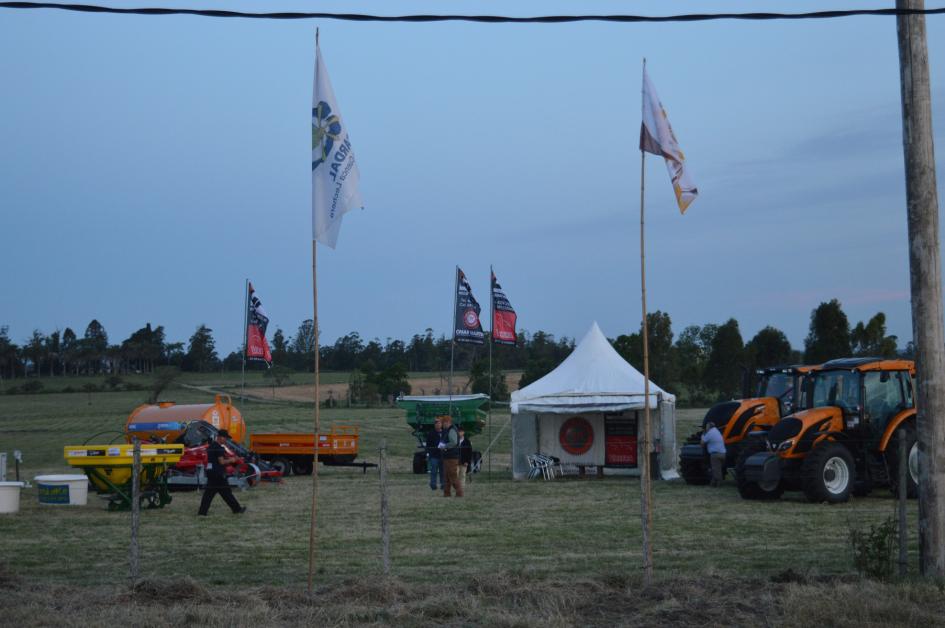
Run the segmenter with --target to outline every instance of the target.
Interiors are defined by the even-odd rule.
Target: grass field
[[[402,623],[440,621],[431,597],[446,573],[457,595],[470,596],[497,624],[514,625],[584,623],[606,625],[614,619],[604,608],[599,620],[586,620],[577,591],[583,588],[614,597],[613,608],[634,605],[652,622],[685,623],[679,599],[627,598],[640,593],[641,538],[639,482],[625,478],[512,482],[509,471],[510,431],[503,431],[494,450],[492,476],[476,475],[464,500],[448,500],[429,489],[424,478],[409,471],[415,445],[400,410],[322,410],[322,422],[353,421],[361,426],[361,459],[375,461],[383,438],[391,455],[392,580],[380,579],[379,483],[377,471],[322,467],[318,514],[317,581],[322,590],[353,600],[346,607],[339,601],[312,606],[301,594],[306,580],[311,478],[295,477],[237,494],[250,512],[236,518],[217,500],[208,518],[197,519],[198,493],[176,493],[168,508],[142,513],[142,571],[147,584],[129,599],[126,587],[130,514],[108,512],[96,496],[83,508],[40,507],[34,489],[24,490],[19,514],[0,516],[0,587],[17,591],[15,609],[37,609],[37,591],[52,590],[93,614],[89,599],[147,600],[180,585],[185,590],[174,595],[205,624],[203,613],[224,612],[216,592],[242,592],[266,608],[276,608],[279,595],[311,621],[358,624],[383,621],[376,608],[396,606],[387,620]],[[731,481],[716,491],[675,481],[655,483],[654,541],[657,576],[684,595],[718,595],[721,623],[738,624],[724,605],[739,601],[713,583],[730,582],[778,592],[774,599],[754,594],[744,617],[756,621],[759,613],[790,625],[785,599],[849,585],[855,578],[847,531],[878,523],[894,513],[895,503],[886,490],[836,506],[808,504],[799,493],[772,504],[742,501]],[[118,392],[86,394],[0,395],[0,451],[23,450],[25,462],[20,472],[28,479],[42,472],[66,471],[61,448],[108,429],[116,437],[131,409],[143,400],[144,392]],[[868,624],[886,612],[924,622],[927,611],[945,612],[940,591],[936,597],[920,584],[900,585],[907,593],[894,594],[895,586],[870,583],[851,587],[846,595],[873,598],[880,588],[898,611],[883,606],[870,616],[849,615]],[[246,403],[240,407],[251,431],[311,430],[313,409],[298,404]],[[176,388],[167,396],[181,403],[205,402],[211,398],[200,391]],[[680,409],[678,434],[685,437],[704,412]],[[477,623],[465,607],[439,623]],[[504,596],[514,591],[531,615],[514,614],[515,604]],[[105,616],[79,613],[80,623],[114,623]],[[510,420],[506,412],[493,414],[495,433]],[[909,562],[914,570],[917,560],[914,533]],[[910,528],[915,532],[915,502],[910,503]],[[528,582],[544,595],[529,599]],[[278,615],[268,616],[274,623],[296,623]],[[483,450],[487,441],[481,434],[473,444]],[[915,606],[911,598],[939,601]],[[127,616],[124,620],[142,623],[141,616]]]

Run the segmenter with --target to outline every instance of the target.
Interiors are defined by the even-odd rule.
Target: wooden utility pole
[[[897,15],[897,24],[900,67],[904,155],[906,184],[913,336],[916,350],[919,469],[919,513],[920,571],[926,577],[945,579],[945,443],[945,331],[943,327],[943,310],[937,191],[936,187],[929,71],[924,15]],[[924,0],[897,0],[896,9],[924,10]]]
[[[380,451],[380,463],[379,467],[381,503],[380,504],[381,526],[381,535],[382,541],[381,548],[382,568],[385,576],[390,576],[390,540],[389,507],[388,467],[387,448],[386,439],[382,439]]]
[[[140,494],[141,446],[138,437],[133,437],[133,449],[131,491],[131,504],[132,516],[131,537],[129,555],[131,586],[137,584],[140,574],[138,537],[140,518]]]

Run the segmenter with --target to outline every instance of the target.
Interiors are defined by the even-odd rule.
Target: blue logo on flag
[[[320,156],[312,161],[312,171],[327,159],[332,150],[335,141],[340,139],[342,131],[342,126],[339,116],[332,114],[330,106],[325,101],[320,101],[317,106],[312,109],[312,148],[313,152],[320,147]]]

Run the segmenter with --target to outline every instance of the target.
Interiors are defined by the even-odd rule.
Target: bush
[[[897,522],[895,517],[890,517],[884,521],[864,529],[850,528],[848,534],[852,549],[854,566],[862,574],[870,578],[881,580],[887,580],[892,577],[894,568],[894,550],[897,544]]]
[[[6,394],[13,395],[18,394],[20,391],[19,387],[15,385],[11,386],[10,386],[5,389]]]
[[[74,393],[79,392],[79,391],[70,385],[63,388],[61,392],[64,393]]]
[[[21,391],[28,394],[41,392],[44,388],[44,384],[38,379],[34,379],[23,383],[21,387]]]
[[[112,375],[106,378],[105,383],[112,391],[116,390],[123,382],[122,378],[117,375]]]

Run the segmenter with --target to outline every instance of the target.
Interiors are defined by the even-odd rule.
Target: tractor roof
[[[822,370],[839,370],[841,369],[863,371],[892,371],[907,370],[914,373],[915,369],[913,360],[891,359],[885,359],[877,357],[858,357],[856,358],[846,358],[831,360],[824,363],[821,367]]]

